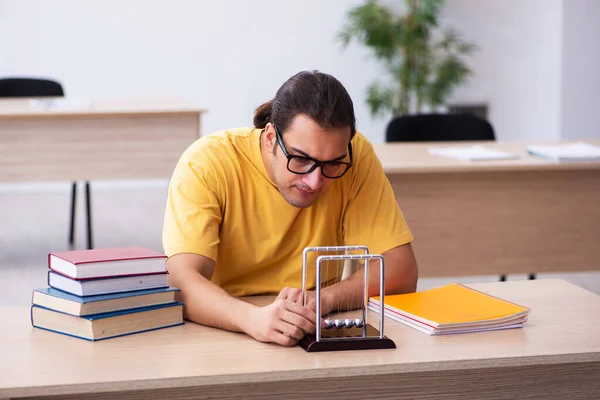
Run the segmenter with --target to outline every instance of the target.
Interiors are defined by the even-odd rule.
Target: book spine
[[[40,329],[46,331],[55,333],[67,336],[74,338],[81,339],[88,341],[96,341],[92,338],[88,338],[81,336],[74,335],[63,331],[60,331],[47,328],[40,326],[33,326],[37,329]]]
[[[73,276],[72,276],[60,271],[58,271],[54,269],[50,266],[49,269],[53,272],[55,273],[63,276],[73,280],[78,280],[80,279]]]
[[[75,265],[79,265],[95,263],[105,263],[125,261],[132,261],[148,259],[156,259],[161,258],[165,260],[168,258],[163,255],[155,255],[153,256],[148,256],[132,257],[103,259],[84,261],[74,262],[68,261]]]
[[[159,275],[168,275],[168,271],[164,271],[143,273],[126,274],[112,275],[105,275],[89,277],[82,278],[78,278],[68,275],[64,272],[58,271],[51,269],[54,273],[75,281],[81,282],[99,280],[115,279],[133,277],[141,277]]]

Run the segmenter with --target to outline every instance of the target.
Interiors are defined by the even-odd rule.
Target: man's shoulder
[[[374,149],[372,144],[370,140],[363,134],[359,131],[357,131],[352,141],[353,152],[355,157],[360,157],[368,155],[373,153]]]
[[[352,141],[352,145],[354,164],[351,170],[352,182],[361,181],[370,177],[371,178],[382,177],[384,172],[379,169],[375,168],[379,164],[376,152],[372,143],[365,135],[358,131],[357,131]]]
[[[222,163],[231,159],[238,153],[240,148],[248,148],[254,128],[242,127],[223,130],[215,131],[198,139],[187,148],[182,155],[181,160],[187,162],[198,165],[207,163],[216,162]]]

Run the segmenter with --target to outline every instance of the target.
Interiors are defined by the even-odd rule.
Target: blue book
[[[134,291],[91,296],[78,296],[50,287],[34,290],[32,298],[32,304],[57,311],[77,316],[81,316],[97,314],[121,310],[146,307],[170,303],[176,301],[175,296],[179,289],[173,287],[169,287]]]
[[[96,341],[175,326],[183,324],[183,304],[179,302],[174,302],[155,306],[125,310],[79,317],[35,305],[31,305],[31,320],[32,326],[38,328],[90,341]]]
[[[89,296],[149,289],[154,288],[167,287],[168,283],[167,272],[159,273],[145,274],[99,278],[81,279],[73,279],[53,271],[48,271],[48,286],[69,293],[80,296]]]

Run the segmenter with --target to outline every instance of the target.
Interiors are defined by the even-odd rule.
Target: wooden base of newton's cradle
[[[307,352],[337,351],[354,350],[391,349],[397,348],[395,344],[391,339],[386,337],[380,338],[378,330],[371,325],[367,325],[367,335],[363,337],[363,328],[342,328],[340,329],[334,328],[327,330],[322,330],[322,339],[317,342],[315,335],[307,335],[299,341],[299,345]]]

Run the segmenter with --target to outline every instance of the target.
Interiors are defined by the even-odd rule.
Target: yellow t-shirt
[[[352,141],[354,164],[342,178],[336,179],[311,207],[303,209],[292,206],[284,199],[268,176],[263,163],[260,148],[261,129],[239,128],[218,132],[200,138],[185,151],[175,168],[169,187],[163,232],[163,247],[167,256],[183,253],[195,253],[208,257],[216,262],[212,281],[234,296],[277,293],[285,286],[302,288],[302,252],[307,246],[367,245],[371,254],[379,254],[413,240],[389,182],[368,140],[358,132]],[[315,287],[315,253],[310,253],[307,271],[307,288]],[[324,272],[325,280],[342,273],[338,265]]]

